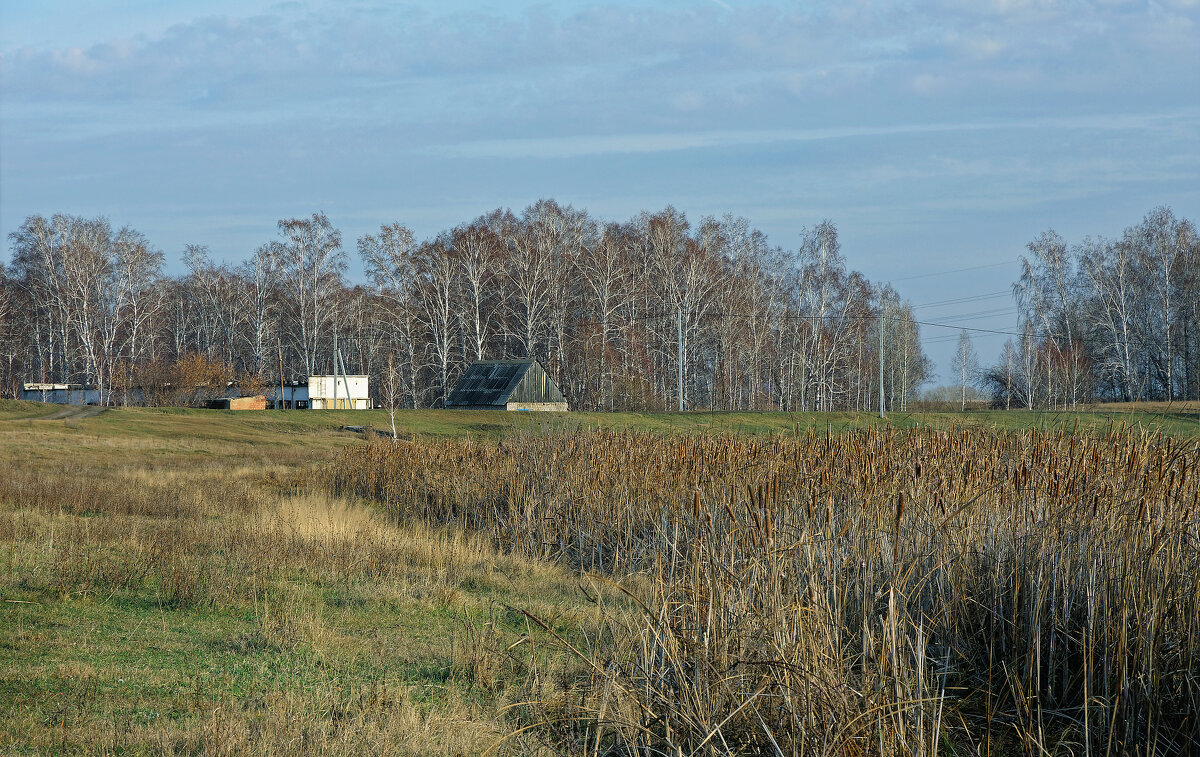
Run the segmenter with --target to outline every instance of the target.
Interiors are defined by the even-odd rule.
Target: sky
[[[177,274],[184,244],[207,244],[216,260],[239,261],[276,235],[277,220],[324,211],[348,242],[397,220],[424,238],[501,206],[519,210],[545,196],[613,221],[673,204],[695,222],[707,215],[742,215],[782,248],[797,248],[802,230],[828,218],[837,225],[848,265],[878,282],[891,281],[925,321],[1001,331],[1017,327],[1009,290],[1026,243],[1051,227],[1073,242],[1087,235],[1116,236],[1158,205],[1200,222],[1200,0],[957,0],[740,3],[729,0],[522,3],[356,1],[0,0],[0,234],[5,238],[30,214],[102,215],[147,234]],[[949,361],[959,332],[928,325],[922,329],[942,383],[953,383]],[[980,331],[972,336],[984,363],[994,360],[1006,336]]]

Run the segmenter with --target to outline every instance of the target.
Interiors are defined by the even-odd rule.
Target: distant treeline
[[[250,386],[266,386],[285,378],[332,371],[335,338],[348,371],[370,374],[377,388],[390,371],[407,407],[438,407],[470,361],[531,356],[541,360],[576,409],[656,409],[677,407],[681,390],[687,409],[877,409],[881,341],[885,403],[900,410],[931,376],[911,308],[890,286],[878,286],[846,267],[835,226],[827,220],[803,232],[798,249],[782,250],[742,218],[704,218],[696,226],[672,206],[619,223],[603,223],[581,210],[543,199],[517,215],[500,209],[423,241],[398,222],[356,240],[368,284],[351,286],[344,277],[349,257],[340,233],[323,214],[278,221],[278,235],[235,266],[216,264],[204,246],[189,245],[182,253],[187,273],[177,277],[163,275],[164,254],[135,229],[114,229],[105,218],[31,215],[10,238],[11,264],[0,272],[0,362],[4,391],[11,395],[22,380],[93,383],[113,402],[128,388],[189,384],[187,365],[204,365],[204,383],[213,384],[214,364]]]
[[[1072,245],[1050,230],[1028,244],[1028,256],[1022,258],[1022,274],[1013,287],[1021,318],[1020,336],[1006,343],[997,363],[981,374],[981,382],[991,393],[995,404],[1008,407],[1068,407],[1096,399],[1118,401],[1200,399],[1200,238],[1192,221],[1176,218],[1169,208],[1158,207],[1116,239],[1088,237]]]

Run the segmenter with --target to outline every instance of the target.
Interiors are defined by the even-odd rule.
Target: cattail
[[[649,621],[623,616],[605,629],[595,655],[608,661],[577,691],[581,708],[619,700],[653,729],[625,730],[624,715],[590,715],[619,744],[669,753],[705,751],[717,723],[730,751],[775,753],[767,731],[785,752],[832,751],[937,752],[931,724],[942,714],[975,743],[986,744],[987,722],[1006,720],[1013,750],[1040,753],[1076,739],[1179,754],[1200,752],[1197,708],[1190,697],[1200,665],[1200,569],[1193,547],[1200,496],[1186,448],[1172,440],[1115,425],[1102,435],[1083,430],[1002,432],[875,429],[861,433],[756,437],[673,437],[617,431],[507,437],[502,441],[421,440],[349,451],[327,474],[343,490],[377,494],[397,522],[423,520],[478,529],[506,551],[561,561],[576,569],[660,577],[637,598],[653,611]],[[1182,726],[1168,728],[1146,712],[1168,713]],[[1052,701],[1056,717],[1039,719],[1039,704]],[[703,491],[714,492],[722,507],[702,506]],[[826,528],[812,528],[819,509]]]

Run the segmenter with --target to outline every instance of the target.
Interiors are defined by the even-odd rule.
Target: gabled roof
[[[460,406],[492,406],[503,407],[516,396],[518,401],[549,402],[565,402],[564,396],[535,359],[519,360],[478,361],[472,364],[461,377],[446,402],[447,407]]]

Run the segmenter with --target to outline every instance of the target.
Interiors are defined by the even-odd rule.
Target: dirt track
[[[88,418],[96,416],[107,411],[108,407],[92,406],[65,405],[50,415],[35,419],[38,420],[48,420],[79,419]]]

